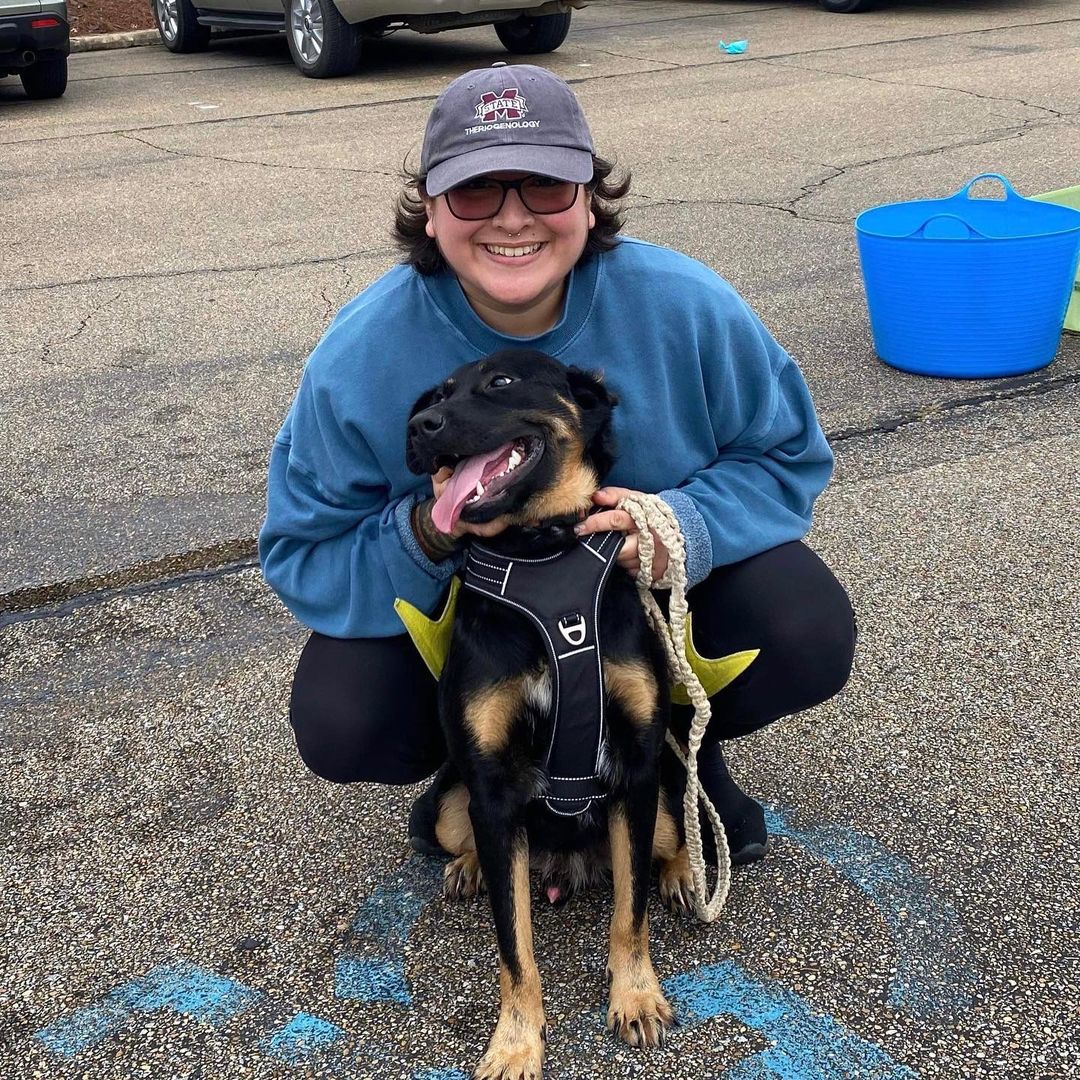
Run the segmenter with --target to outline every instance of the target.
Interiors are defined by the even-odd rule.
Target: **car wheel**
[[[198,23],[195,9],[190,0],[153,0],[153,12],[161,40],[168,50],[178,53],[190,53],[204,50],[210,42],[211,29]]]
[[[357,67],[360,51],[360,38],[355,28],[342,17],[332,0],[288,0],[286,33],[289,49],[295,64],[302,74],[311,78],[330,78],[349,74]]]
[[[521,54],[531,54],[551,52],[559,47],[566,39],[570,26],[571,16],[569,12],[534,17],[524,16],[495,24],[496,33],[506,49],[512,53]]]
[[[819,0],[820,6],[827,11],[838,13],[853,13],[871,10],[877,0]]]
[[[49,56],[39,59],[31,66],[20,72],[20,78],[27,96],[33,99],[46,99],[61,97],[66,89],[68,78],[67,57],[63,55]]]

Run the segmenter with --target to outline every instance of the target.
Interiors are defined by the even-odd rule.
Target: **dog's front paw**
[[[654,978],[655,986],[612,983],[607,1021],[608,1028],[618,1037],[631,1046],[644,1048],[665,1046],[667,1029],[675,1023],[674,1013]]]
[[[662,863],[659,875],[659,889],[660,897],[665,906],[675,914],[690,915],[693,910],[694,882],[688,856],[687,848],[684,844],[674,857]]]
[[[474,1080],[541,1080],[546,1036],[546,1026],[542,1016],[530,1022],[518,1012],[509,1020],[501,1016],[486,1052],[474,1072]]]
[[[484,890],[483,877],[478,857],[475,851],[466,852],[447,864],[444,870],[444,895],[448,900],[471,899]]]

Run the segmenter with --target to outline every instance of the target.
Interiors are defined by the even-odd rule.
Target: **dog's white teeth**
[[[485,489],[482,482],[478,481],[476,487],[475,491],[475,495],[478,497],[483,496]]]
[[[508,468],[511,469],[515,468],[522,460],[521,454],[515,449],[512,452],[509,458]]]

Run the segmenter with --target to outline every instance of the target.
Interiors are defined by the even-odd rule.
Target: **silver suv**
[[[31,98],[55,98],[64,94],[67,84],[67,58],[70,51],[70,33],[65,0],[0,0],[0,78],[15,74],[19,75],[26,93]]]
[[[213,29],[285,32],[293,61],[304,75],[318,79],[350,74],[359,62],[362,41],[405,28],[424,33],[492,24],[499,39],[511,53],[532,54],[551,52],[564,42],[570,26],[571,8],[585,6],[586,0],[151,0],[160,37],[168,50],[182,53],[206,49]]]

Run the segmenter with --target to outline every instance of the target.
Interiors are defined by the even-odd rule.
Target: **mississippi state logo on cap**
[[[525,98],[516,87],[504,89],[501,93],[487,92],[483,94],[475,110],[475,120],[487,123],[510,119],[519,119],[528,112]]]
[[[520,171],[583,184],[593,177],[593,142],[582,110],[570,87],[555,74],[535,65],[519,64],[468,71],[451,82],[440,94],[433,107],[426,126],[420,162],[427,196],[435,197],[457,185],[484,174],[502,171]]]

